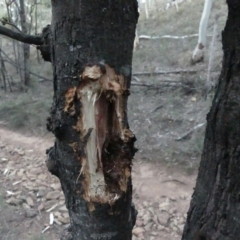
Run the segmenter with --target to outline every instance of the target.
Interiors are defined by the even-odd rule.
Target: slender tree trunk
[[[219,16],[217,14],[214,18],[213,34],[211,43],[209,47],[209,56],[208,67],[206,80],[205,85],[203,88],[203,94],[206,98],[208,94],[213,88],[216,84],[212,79],[212,69],[214,62],[215,55],[215,51],[217,36],[218,30],[217,32],[218,24],[218,20]]]
[[[23,65],[21,60],[23,59],[22,45],[23,44],[17,41],[14,43],[16,43],[17,57],[17,63],[16,61],[17,65],[18,73],[19,73],[21,82],[20,84],[21,86],[23,82],[24,84],[24,70]]]
[[[212,1],[214,0],[205,0],[204,4],[204,8],[202,13],[200,22],[199,27],[199,33],[198,42],[196,47],[193,53],[192,58],[192,62],[193,64],[204,60],[204,54],[206,43],[206,39],[208,23],[212,7]]]
[[[61,239],[86,240],[132,240],[132,231],[136,218],[136,211],[132,204],[132,194],[131,171],[132,161],[135,151],[134,145],[135,137],[129,129],[126,110],[131,78],[131,68],[133,44],[138,15],[136,0],[74,0],[52,0],[52,23],[51,27],[52,37],[52,54],[51,58],[54,68],[54,100],[51,112],[51,116],[48,120],[48,129],[54,133],[56,137],[55,145],[47,151],[48,155],[47,165],[49,170],[60,179],[70,217],[70,227]]]
[[[36,0],[34,0],[35,8],[34,14],[35,24],[34,31],[35,29],[35,35],[39,34],[38,33],[38,1]],[[39,63],[41,63],[39,52],[36,48],[36,50],[38,62]]]
[[[15,40],[12,39],[13,53],[14,51],[15,62],[18,63],[17,52],[16,47]],[[8,22],[9,20],[12,24],[13,23],[11,14],[10,13],[10,9],[9,11],[10,6],[6,3],[6,0],[5,2],[7,11],[8,18]],[[19,68],[16,68],[17,73],[19,73]],[[12,27],[11,25],[11,29],[14,29],[13,25]],[[15,25],[17,25],[16,23],[15,21]]]
[[[1,53],[0,54],[0,70],[1,74],[0,79],[1,79],[3,83],[3,87],[5,92],[7,91],[7,86],[5,72],[5,67],[4,62],[2,58]]]
[[[223,67],[211,110],[207,117],[208,121],[206,131],[203,153],[196,185],[192,199],[182,240],[235,240],[240,239],[240,210],[239,206],[240,198],[240,183],[239,179],[240,167],[240,70],[240,27],[240,1],[236,0],[227,0],[229,9],[227,22],[222,36],[224,56],[223,59]]]
[[[30,54],[30,45],[24,43],[23,46],[23,51],[24,61],[23,65],[24,71],[24,85],[28,86],[30,82],[30,64],[29,60]],[[19,11],[21,22],[22,31],[24,34],[28,34],[28,30],[27,26],[26,17],[25,11],[24,0],[19,0],[20,4],[20,13]]]

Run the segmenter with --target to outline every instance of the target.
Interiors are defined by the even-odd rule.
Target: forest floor
[[[1,188],[0,207],[0,239],[5,240],[55,240],[59,239],[59,235],[64,228],[68,226],[69,219],[66,207],[65,208],[64,197],[58,179],[49,173],[45,165],[45,150],[53,144],[53,139],[32,137],[1,128],[0,131],[0,184]],[[186,214],[188,209],[191,196],[195,182],[196,174],[187,175],[180,171],[173,168],[167,168],[164,164],[158,163],[148,163],[139,159],[135,159],[133,169],[134,202],[138,211],[138,216],[135,228],[133,230],[133,239],[160,240],[167,240],[180,239],[186,218]],[[54,222],[50,225],[50,215],[54,216]]]

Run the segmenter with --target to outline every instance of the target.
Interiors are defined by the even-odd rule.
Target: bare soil
[[[0,239],[9,240],[59,239],[59,235],[64,228],[68,226],[68,215],[64,203],[64,199],[58,179],[51,175],[47,170],[45,164],[45,150],[53,144],[53,139],[48,138],[41,138],[25,136],[21,134],[4,129],[0,129],[0,184],[1,188],[0,209]],[[151,163],[135,158],[133,170],[134,202],[139,212],[136,226],[133,231],[133,239],[169,240],[176,239],[180,239],[185,220],[190,199],[195,182],[195,174],[191,175],[187,175],[183,172],[173,167],[167,168],[164,164],[158,163]],[[50,215],[54,216],[54,222],[50,225]]]

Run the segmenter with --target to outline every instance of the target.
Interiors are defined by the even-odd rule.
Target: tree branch
[[[41,36],[25,35],[21,33],[13,31],[9,29],[2,26],[0,26],[0,34],[11,38],[19,41],[24,43],[38,45],[43,45],[44,42]]]

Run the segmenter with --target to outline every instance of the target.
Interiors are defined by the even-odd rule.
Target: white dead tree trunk
[[[193,53],[192,58],[192,63],[195,63],[203,61],[204,57],[204,52],[206,43],[206,39],[207,29],[209,19],[212,7],[212,0],[205,0],[204,4],[204,8],[202,13],[201,20],[199,26],[199,34],[198,43]]]
[[[145,15],[147,20],[149,17],[149,5],[150,1],[146,0],[138,0],[139,9],[140,11],[143,5],[144,5]]]
[[[140,45],[139,38],[137,30],[137,28],[136,26],[135,35],[134,43],[133,50],[134,52],[138,49]],[[140,16],[141,8],[141,3],[145,0],[138,0],[138,12]]]
[[[135,34],[134,45],[134,51],[135,51],[139,48],[140,44],[139,42],[139,38],[138,33],[136,28]]]
[[[145,1],[147,0],[143,1],[145,8],[146,19],[150,18],[149,17],[149,11],[147,1]]]
[[[212,80],[212,76],[211,73],[214,60],[215,46],[216,45],[217,33],[218,21],[219,15],[216,15],[215,18],[213,31],[213,35],[210,47],[209,54],[209,59],[207,75],[205,86],[203,90],[204,95],[207,96],[207,95],[216,83],[215,84]]]

